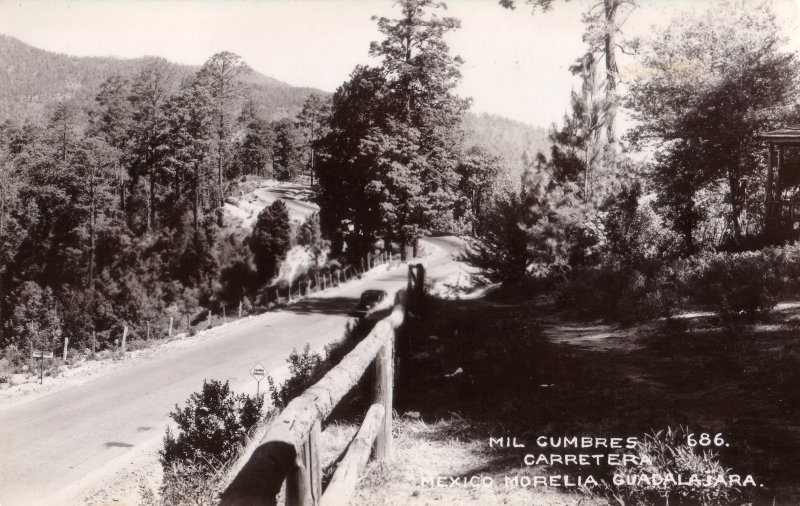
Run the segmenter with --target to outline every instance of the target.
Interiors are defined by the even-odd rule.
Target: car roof
[[[384,290],[372,289],[368,290],[365,290],[362,294],[361,293],[362,297],[366,295],[385,295],[386,293]]]

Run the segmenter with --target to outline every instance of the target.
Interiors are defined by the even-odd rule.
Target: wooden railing
[[[260,445],[224,492],[221,501],[222,506],[275,505],[282,486],[286,481],[285,504],[293,506],[327,505],[338,506],[347,504],[352,496],[360,474],[368,459],[374,442],[375,458],[386,461],[391,456],[395,337],[406,318],[407,301],[419,301],[423,289],[424,271],[421,265],[409,266],[409,290],[398,293],[398,302],[389,316],[377,323],[370,333],[336,366],[319,381],[290,402],[270,425]],[[322,475],[320,452],[321,422],[325,420],[345,395],[356,385],[373,362],[375,366],[372,404],[361,427],[324,493],[322,491]]]

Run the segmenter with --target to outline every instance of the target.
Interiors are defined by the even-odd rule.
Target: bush
[[[690,475],[697,475],[704,482],[706,475],[727,477],[731,469],[725,469],[719,462],[716,454],[709,450],[698,452],[686,444],[688,431],[680,427],[676,429],[670,428],[647,435],[637,446],[636,453],[640,463],[625,468],[624,472],[628,475],[671,475],[677,480],[682,475],[687,482]],[[637,505],[667,504],[674,505],[697,505],[710,506],[730,504],[739,492],[738,488],[720,484],[709,486],[683,484],[653,485],[649,483],[638,482],[634,485],[613,485],[605,484],[606,493],[618,503],[628,506]]]
[[[780,248],[768,248],[754,252],[732,253],[704,251],[685,259],[641,261],[634,265],[612,255],[599,265],[574,268],[557,290],[557,300],[561,306],[588,317],[600,317],[626,323],[669,315],[687,306],[716,311],[724,320],[765,315],[773,308],[780,297],[793,298],[800,295],[800,247],[792,245]]]
[[[694,300],[711,304],[724,320],[743,315],[751,317],[768,313],[775,305],[780,286],[777,274],[783,266],[780,258],[772,257],[767,252],[753,252],[732,254],[720,253],[698,255],[690,259],[686,287]]]
[[[564,308],[586,317],[601,317],[627,324],[672,314],[679,303],[679,295],[673,282],[673,273],[652,262],[637,268],[621,263],[607,262],[597,266],[577,269],[571,272],[566,282],[557,290],[557,303]]]
[[[298,353],[295,348],[287,359],[289,366],[289,378],[279,387],[276,386],[272,376],[268,377],[270,393],[274,406],[279,409],[283,409],[291,400],[301,394],[307,387],[311,385],[320,377],[323,372],[323,362],[322,358],[319,354],[311,352],[309,344],[306,344],[302,353]]]
[[[186,402],[186,407],[180,409],[177,404],[170,416],[178,425],[178,433],[176,437],[168,427],[164,440],[164,447],[160,454],[160,460],[165,472],[183,466],[187,468],[200,468],[205,472],[212,473],[235,457],[251,432],[262,417],[263,397],[251,398],[243,394],[236,396],[231,392],[227,381],[223,383],[215,380],[204,381],[202,391],[193,393]]]

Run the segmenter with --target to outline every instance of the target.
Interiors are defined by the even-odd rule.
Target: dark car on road
[[[372,289],[371,290],[367,290],[362,293],[358,305],[352,314],[355,316],[362,317],[366,316],[369,311],[381,302],[389,295],[383,290]]]

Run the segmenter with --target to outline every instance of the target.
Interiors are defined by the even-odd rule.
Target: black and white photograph
[[[800,504],[800,0],[0,0],[0,506],[788,506]]]

